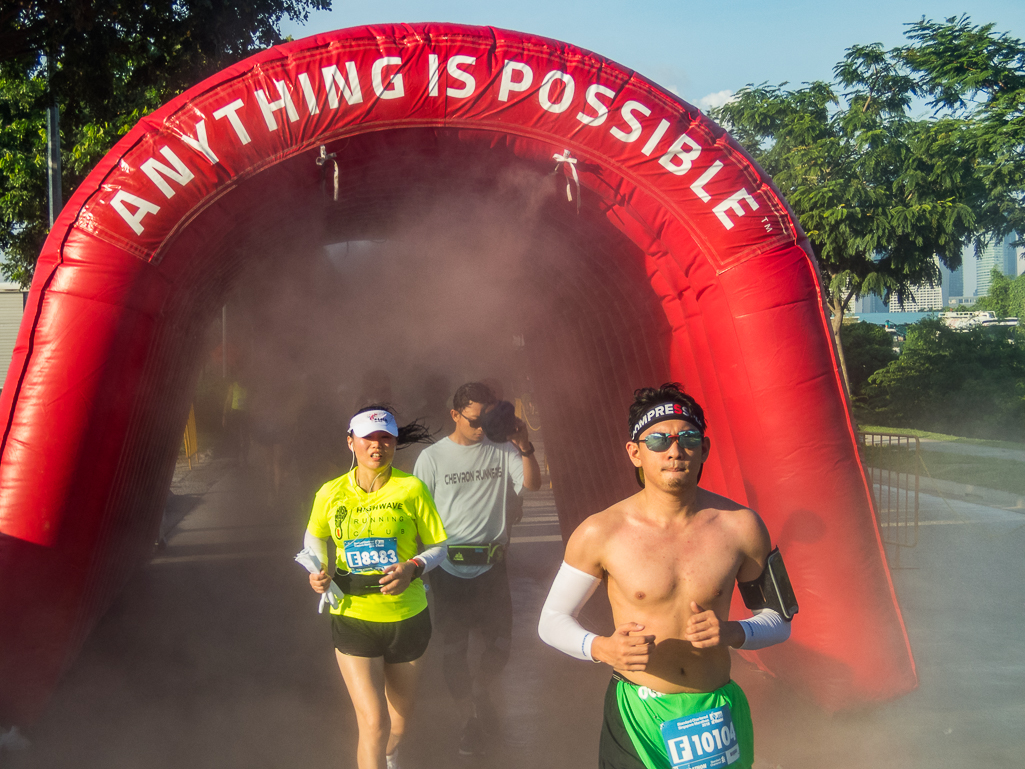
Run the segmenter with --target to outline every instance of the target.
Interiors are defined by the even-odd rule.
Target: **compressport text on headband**
[[[705,420],[701,418],[686,405],[674,402],[666,402],[653,407],[644,414],[632,428],[630,440],[635,441],[642,432],[652,425],[664,421],[679,419],[690,422],[697,426],[703,435],[706,427]]]

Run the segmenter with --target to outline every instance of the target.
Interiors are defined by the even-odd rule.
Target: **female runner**
[[[332,578],[345,595],[332,611],[332,631],[338,666],[356,711],[358,731],[357,769],[397,769],[396,751],[412,709],[420,659],[430,641],[431,627],[422,575],[445,559],[447,535],[429,492],[419,479],[391,466],[396,447],[429,440],[429,432],[418,422],[399,428],[392,413],[384,406],[369,406],[358,412],[351,420],[347,440],[356,465],[353,470],[323,486],[316,495],[304,542],[328,565],[328,539],[335,543],[337,572],[332,576],[324,570],[310,576],[311,587],[318,593],[327,592]],[[417,555],[417,537],[426,549]]]

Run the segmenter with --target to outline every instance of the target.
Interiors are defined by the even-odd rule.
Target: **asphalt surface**
[[[167,543],[137,575],[89,639],[60,686],[44,718],[26,733],[32,747],[0,754],[0,765],[17,769],[43,769],[355,767],[355,718],[334,662],[327,619],[316,614],[316,600],[292,555],[300,548],[309,492],[293,483],[273,502],[255,470],[239,471],[215,462],[178,479],[166,522]],[[829,714],[736,659],[733,673],[751,699],[756,731],[756,768],[893,767],[940,769],[970,766],[1022,767],[1025,744],[1025,604],[1020,587],[1025,581],[1025,515],[998,509],[922,496],[917,546],[902,551],[894,579],[918,666],[920,688],[897,701],[852,712]],[[460,729],[442,680],[439,642],[427,651],[417,711],[401,757],[404,769],[543,767],[568,769],[596,767],[602,698],[610,670],[566,657],[543,645],[536,636],[536,619],[563,552],[550,491],[527,498],[524,520],[515,530],[510,565],[516,622],[512,655],[499,702],[505,736],[484,757],[460,758],[455,751]],[[610,621],[598,595],[585,610],[587,621],[604,628]]]
[[[922,438],[920,442],[922,450],[953,454],[987,457],[1011,460],[1025,463],[1025,449],[1018,449],[987,446]]]

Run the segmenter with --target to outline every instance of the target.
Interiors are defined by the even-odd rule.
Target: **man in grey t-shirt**
[[[485,731],[493,731],[497,721],[490,706],[489,687],[508,661],[512,626],[511,600],[503,550],[508,543],[507,503],[510,489],[517,494],[524,489],[540,489],[540,469],[523,423],[507,443],[495,444],[484,435],[482,420],[496,399],[487,386],[474,381],[458,388],[453,398],[453,433],[421,452],[413,471],[429,488],[448,533],[449,558],[431,576],[436,622],[444,638],[443,660],[446,683],[465,723],[458,751],[465,756],[484,752]],[[471,673],[468,657],[469,633],[476,626],[484,639],[484,648],[476,674]]]

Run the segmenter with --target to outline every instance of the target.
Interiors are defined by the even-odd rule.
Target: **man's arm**
[[[752,618],[740,621],[722,620],[712,611],[706,609],[691,601],[692,614],[686,625],[684,639],[697,648],[723,646],[753,650],[781,643],[790,637],[790,625],[778,612],[767,608],[755,610]],[[747,509],[736,530],[739,547],[744,557],[736,577],[737,582],[746,582],[758,579],[764,570],[771,545],[770,535],[760,517],[752,511]]]
[[[554,582],[542,611],[538,633],[546,643],[573,657],[607,663],[620,670],[644,670],[654,647],[654,636],[641,634],[645,627],[630,621],[620,625],[612,636],[606,637],[589,632],[578,622],[577,616],[596,588],[604,572],[602,565],[602,544],[606,537],[600,516],[593,516],[584,521],[573,534],[567,544],[565,560]]]
[[[519,420],[517,431],[510,436],[510,440],[519,451],[523,461],[523,487],[530,491],[538,491],[541,486],[541,473],[532,443],[529,440],[528,428],[524,420]]]

